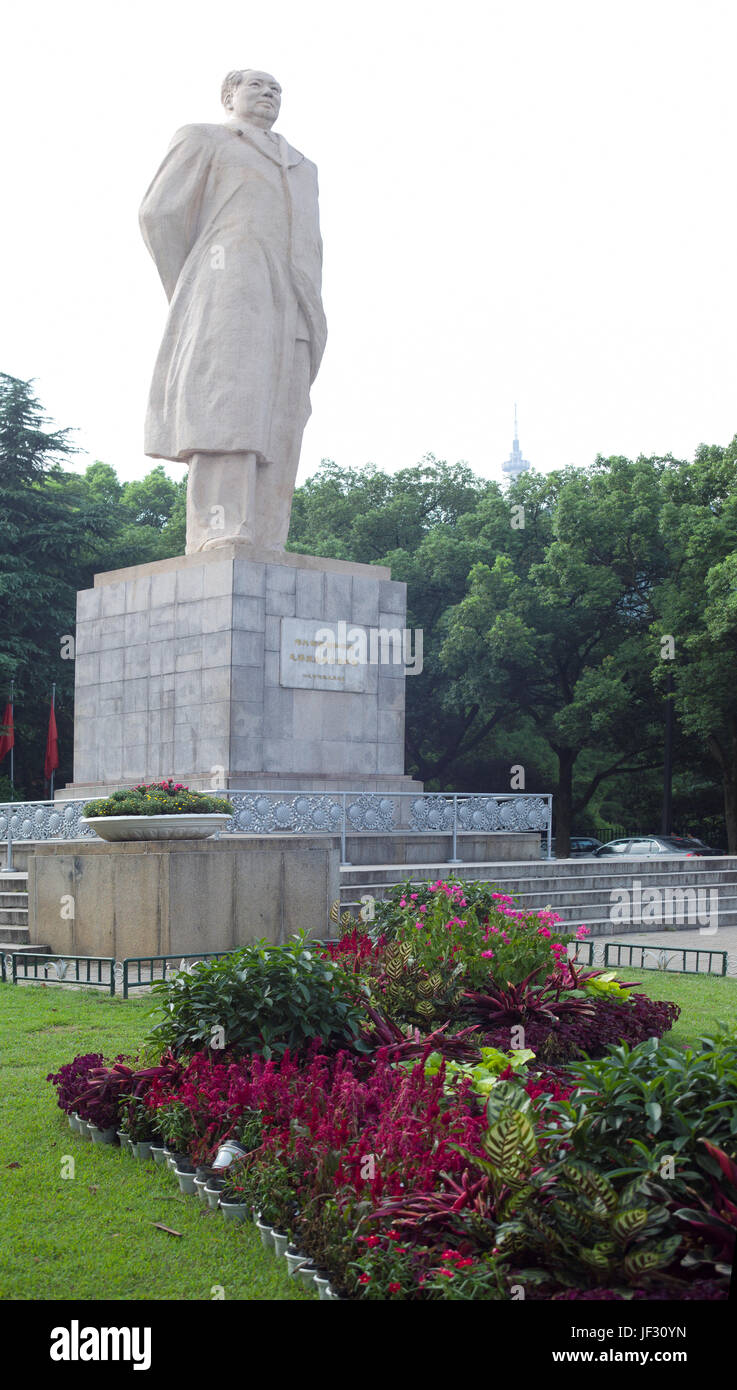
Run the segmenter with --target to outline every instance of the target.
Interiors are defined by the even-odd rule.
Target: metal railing
[[[35,954],[29,951],[15,952],[4,952],[0,958],[0,966],[2,981],[47,983],[49,982],[49,972],[53,972],[51,978],[60,984],[76,986],[87,986],[104,989],[111,995],[115,995],[115,958],[95,956],[59,956],[48,953]]]
[[[473,834],[540,833],[547,838],[547,857],[551,858],[552,794],[417,792],[373,793],[214,789],[209,794],[226,797],[233,805],[233,816],[221,833],[252,835],[323,834],[340,835],[342,863],[347,864],[347,836],[353,834],[451,835],[452,841],[450,863],[463,863],[458,853],[460,837]],[[96,838],[95,831],[81,821],[86,799],[0,803],[0,843],[7,843],[10,856],[13,842],[64,841]]]
[[[222,951],[220,952],[207,952],[126,958],[116,964],[115,971],[116,980],[121,985],[123,998],[128,999],[130,988],[149,988],[152,984],[165,980],[173,973],[186,968],[185,962],[204,961],[223,958],[232,952]],[[142,978],[145,972],[148,978]]]
[[[640,970],[671,970],[670,960],[681,956],[682,963],[680,973],[712,974],[727,975],[728,965],[728,952],[704,948],[647,946],[639,943],[617,943],[607,942],[604,951],[604,964],[605,968],[611,965]],[[657,956],[656,964],[645,964],[645,955]],[[695,969],[690,969],[687,963],[687,957],[696,957]],[[700,970],[700,960],[703,956],[707,958],[706,970]],[[640,960],[633,965],[632,952],[640,952]],[[719,970],[712,970],[712,958],[719,962]],[[628,953],[626,961],[622,959],[622,952]],[[617,951],[617,958],[613,959],[613,953]]]

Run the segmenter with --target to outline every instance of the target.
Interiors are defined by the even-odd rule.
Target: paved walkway
[[[596,965],[603,964],[604,949],[609,940],[635,946],[640,945],[650,948],[644,958],[648,966],[659,964],[661,968],[682,970],[682,959],[680,952],[682,948],[695,948],[701,952],[716,951],[728,951],[727,974],[737,976],[737,926],[718,927],[715,932],[703,932],[696,928],[668,930],[638,933],[627,932],[609,937],[598,936],[594,938],[594,958]],[[703,955],[698,958],[699,973],[720,973],[722,961],[712,961],[710,970],[708,957]],[[687,962],[690,972],[696,968],[696,957],[689,957]],[[633,953],[635,968],[639,967],[641,958],[638,951]],[[625,965],[625,952],[620,963]]]

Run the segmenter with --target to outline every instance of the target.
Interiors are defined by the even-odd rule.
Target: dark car
[[[635,837],[616,839],[601,845],[595,852],[595,857],[600,858],[624,854],[628,857],[644,858],[668,856],[707,857],[719,857],[723,852],[705,845],[695,837],[685,836],[640,835]]]
[[[570,857],[592,856],[602,843],[597,837],[570,835]],[[544,835],[542,839],[541,852],[543,857],[547,857],[547,842]],[[554,858],[556,850],[556,840],[554,836],[551,843],[551,851]]]

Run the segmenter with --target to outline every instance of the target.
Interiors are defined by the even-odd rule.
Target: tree
[[[506,496],[506,525],[497,507],[485,504],[459,524],[459,533],[472,529],[479,549],[494,555],[493,561],[479,558],[470,571],[467,596],[444,616],[445,638],[440,656],[468,697],[476,697],[480,712],[509,711],[502,721],[512,725],[522,713],[530,720],[557,760],[556,815],[557,854],[567,856],[574,816],[582,812],[606,778],[655,766],[661,742],[656,703],[650,679],[651,649],[648,645],[652,587],[663,568],[664,552],[658,529],[658,479],[668,462],[599,458],[591,469],[569,469],[542,477],[530,474],[517,481]],[[586,748],[595,760],[586,780],[575,788],[574,768]],[[517,748],[513,761],[525,765],[523,749]]]
[[[663,641],[663,657],[654,661],[654,679],[661,690],[666,689],[667,673],[672,672],[674,705],[685,731],[698,737],[705,754],[718,768],[722,784],[729,853],[737,853],[737,567],[737,435],[727,448],[701,446],[692,465],[682,464],[663,480],[662,533],[668,552],[668,567],[656,595],[657,618],[653,626],[654,636]]]
[[[0,599],[6,619],[0,639],[0,684],[6,688],[11,678],[16,680],[16,780],[30,795],[44,795],[43,754],[52,681],[57,683],[59,733],[63,758],[60,773],[71,773],[74,661],[62,659],[63,639],[74,634],[77,589],[90,582],[86,561],[110,526],[106,505],[75,487],[61,469],[61,462],[75,452],[68,430],[51,430],[30,383],[0,373],[0,477],[3,505],[0,514]]]

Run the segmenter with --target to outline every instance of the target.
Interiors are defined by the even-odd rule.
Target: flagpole
[[[53,801],[54,797],[54,777],[55,769],[51,768],[50,785],[50,800]],[[55,699],[56,683],[52,683],[51,708],[53,712],[55,708]]]
[[[14,797],[14,742],[10,749],[10,773],[11,797]],[[14,679],[10,680],[10,697],[11,719],[14,727]]]

